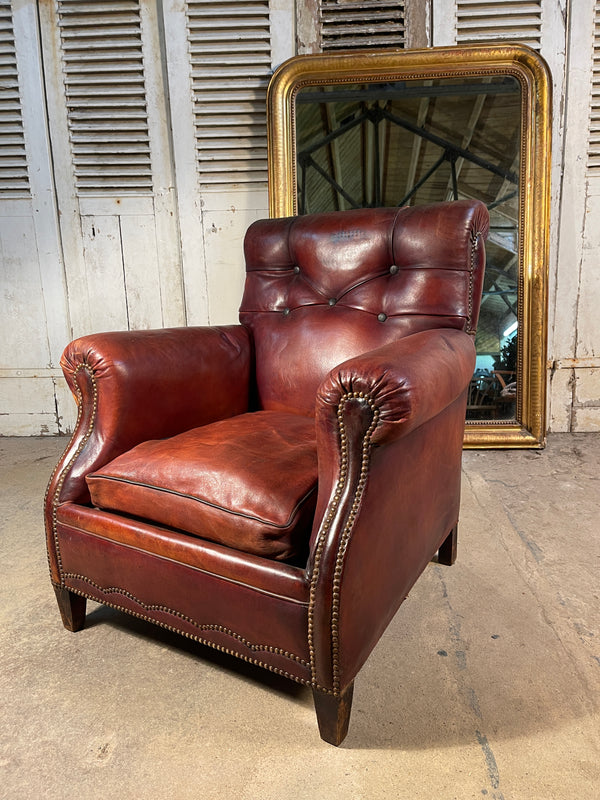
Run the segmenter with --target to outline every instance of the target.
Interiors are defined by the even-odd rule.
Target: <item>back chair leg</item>
[[[338,698],[313,688],[313,695],[320,735],[323,740],[336,746],[340,745],[347,734],[351,711],[354,684],[352,682]]]
[[[63,623],[65,628],[70,631],[75,632],[84,628],[86,611],[86,598],[76,594],[63,587],[58,586],[54,586],[55,593]]]
[[[450,532],[440,547],[438,553],[438,563],[449,566],[451,566],[455,563],[457,556],[457,542],[458,526],[455,526]]]

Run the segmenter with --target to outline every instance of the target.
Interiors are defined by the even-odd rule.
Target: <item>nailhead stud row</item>
[[[312,681],[316,685],[316,672],[314,642],[314,608],[316,600],[316,589],[323,552],[329,531],[337,513],[348,472],[348,448],[344,420],[345,404],[352,399],[365,399],[373,411],[373,420],[363,439],[360,476],[348,519],[340,538],[334,571],[332,607],[330,626],[332,646],[332,694],[337,697],[340,693],[339,672],[339,599],[344,559],[348,543],[367,479],[371,437],[379,421],[379,410],[371,397],[362,392],[349,392],[341,397],[337,410],[338,427],[340,439],[340,472],[334,495],[334,499],[328,514],[324,521],[315,553],[313,572],[311,578],[308,613],[308,639]]]
[[[93,370],[86,361],[77,366],[73,373],[74,383],[76,388],[78,412],[77,419],[73,434],[66,449],[70,447],[78,434],[78,428],[83,412],[83,396],[76,379],[79,372],[86,371],[92,383],[92,411],[89,425],[77,449],[68,463],[63,469],[54,494],[52,505],[52,531],[61,583],[63,582],[63,569],[57,530],[57,511],[60,495],[64,482],[74,463],[92,434],[96,420],[98,396],[97,382]],[[46,494],[47,495],[51,481],[56,473],[57,464],[49,482]],[[47,550],[48,563],[51,572],[50,555]]]
[[[312,686],[331,695],[331,690],[324,689],[308,680],[288,672],[265,662],[247,656],[198,636],[169,625],[165,623],[131,610],[127,608],[86,593],[76,589],[69,588],[69,590],[81,596],[86,597],[101,603],[116,610],[126,613],[136,618],[150,622],[170,631],[174,632],[224,653],[234,656],[247,662],[281,675],[303,685]],[[227,628],[222,631],[226,632]],[[306,662],[299,662],[303,664]]]
[[[200,630],[211,630],[231,636],[252,651],[264,651],[283,656],[298,663],[308,669],[309,664],[298,656],[292,653],[270,645],[260,645],[254,644],[228,628],[218,624],[207,624],[199,623],[188,616],[170,608],[159,604],[147,604],[128,591],[117,587],[103,588],[84,575],[73,573],[65,573],[64,579],[79,580],[91,585],[99,594],[119,594],[140,606],[147,612],[159,612],[168,614],[184,621]],[[124,611],[140,616],[137,612],[118,606]],[[154,618],[148,617],[140,617],[150,621],[155,622]]]

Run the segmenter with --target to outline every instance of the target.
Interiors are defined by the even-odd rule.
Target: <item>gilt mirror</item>
[[[490,211],[491,229],[486,248],[487,260],[483,296],[476,343],[478,363],[470,385],[465,433],[465,447],[543,447],[545,436],[548,246],[549,238],[550,88],[547,66],[536,52],[522,45],[498,46],[471,46],[399,51],[356,51],[326,55],[298,56],[284,63],[275,73],[269,86],[269,195],[271,216],[283,216],[359,207],[400,206],[467,198],[483,199]]]

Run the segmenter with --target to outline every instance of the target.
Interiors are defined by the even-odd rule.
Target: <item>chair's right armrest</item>
[[[80,502],[87,499],[86,475],[142,441],[168,437],[192,428],[248,411],[252,349],[249,332],[241,325],[219,327],[196,327],[92,334],[76,340],[67,347],[61,360],[61,366],[78,406],[78,419],[72,438],[51,480],[49,491],[55,502],[73,501]]]
[[[61,360],[61,366],[78,406],[78,416],[74,433],[49,482],[45,499],[45,518],[49,560],[53,582],[59,583],[58,554],[55,541],[56,514],[59,505],[66,502],[86,503],[90,501],[85,476],[142,441],[163,438],[218,420],[246,412],[249,405],[253,348],[248,330],[240,325],[219,327],[200,327],[93,334],[74,341],[66,349]]]

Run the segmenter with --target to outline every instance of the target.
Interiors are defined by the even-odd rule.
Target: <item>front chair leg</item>
[[[457,556],[457,540],[458,526],[455,526],[450,532],[440,547],[438,553],[438,563],[449,566],[451,566],[455,563]]]
[[[346,736],[349,724],[352,702],[354,684],[351,683],[338,698],[334,696],[313,688],[313,695],[320,735],[323,740],[336,746],[340,745]]]
[[[81,630],[85,626],[86,604],[86,598],[76,594],[61,586],[54,586],[55,593],[64,627],[68,630],[74,632]]]

